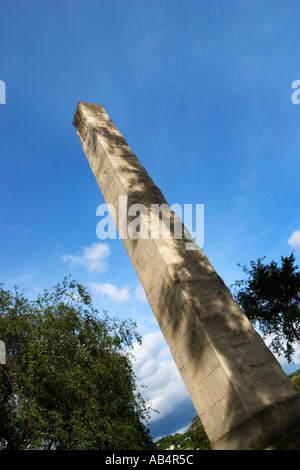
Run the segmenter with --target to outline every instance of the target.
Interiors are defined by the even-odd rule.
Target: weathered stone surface
[[[151,236],[148,221],[157,216],[151,212],[151,217],[143,215],[141,223],[149,235],[148,239],[131,239],[128,233],[124,233],[118,217],[115,221],[128,254],[139,278],[143,285],[150,304],[170,349],[177,366],[214,449],[225,449],[300,448],[300,397],[294,390],[291,383],[275,358],[234,300],[229,291],[200,248],[186,251],[185,239],[179,240],[159,235],[158,225]],[[88,160],[105,200],[119,211],[119,196],[128,197],[128,206],[140,203],[150,209],[152,204],[167,204],[163,195],[153,182],[102,107],[94,104],[80,102],[77,107],[73,122]],[[129,222],[133,219],[126,211],[121,214]]]

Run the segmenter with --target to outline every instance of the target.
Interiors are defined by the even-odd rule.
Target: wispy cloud
[[[144,289],[140,283],[136,288],[135,291],[135,297],[138,302],[145,303],[147,302],[147,298]]]
[[[62,259],[64,262],[68,263],[72,266],[80,266],[86,268],[90,272],[95,273],[99,273],[104,272],[107,268],[107,259],[110,253],[109,247],[107,243],[102,243],[98,242],[100,243],[95,243],[90,246],[82,248],[82,254],[78,255],[68,254],[63,256]]]
[[[124,304],[128,302],[130,298],[129,290],[127,286],[120,288],[114,285],[109,283],[105,283],[99,284],[92,283],[91,286],[94,292],[102,296],[107,296],[112,300],[118,303]]]
[[[181,378],[178,370],[171,355],[168,347],[165,343],[161,332],[154,332],[144,335],[142,345],[134,344],[134,352],[135,360],[133,365],[137,378],[147,387],[146,392],[153,409],[159,411],[159,414],[153,413],[151,417],[152,422],[159,420],[170,414],[185,401],[190,401],[189,395]]]
[[[288,244],[293,248],[300,251],[300,230],[297,230],[293,232],[288,240]]]

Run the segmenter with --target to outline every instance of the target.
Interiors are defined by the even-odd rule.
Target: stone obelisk
[[[149,302],[203,425],[214,449],[300,449],[300,396],[294,390],[290,381],[275,358],[232,297],[229,291],[200,248],[187,250],[188,231],[184,231],[183,238],[158,236],[131,239],[130,234],[122,234],[122,239],[130,259],[145,290]],[[128,207],[134,204],[143,204],[150,210],[153,204],[168,204],[101,105],[80,102],[79,101],[73,122],[87,158],[107,204],[113,205],[118,214],[120,196],[127,197]],[[140,222],[150,229],[144,214]],[[116,219],[116,224],[120,234],[120,221]],[[131,221],[131,216],[125,213],[124,217]]]

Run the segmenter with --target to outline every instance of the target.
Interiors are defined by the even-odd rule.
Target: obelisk
[[[149,302],[201,421],[210,440],[213,449],[300,449],[300,398],[278,362],[235,301],[224,283],[200,248],[190,250],[186,249],[189,237],[183,226],[184,238],[159,236],[132,238],[129,233],[121,236],[130,259],[143,286]],[[153,204],[167,204],[165,199],[107,114],[102,106],[79,101],[73,122],[87,158],[106,203],[112,205],[118,214],[120,197],[127,197],[128,208],[135,204],[142,204],[150,210]],[[142,214],[141,223],[149,230],[149,220],[155,216]],[[130,222],[131,216],[125,213],[124,217]],[[123,230],[115,219],[119,233]]]

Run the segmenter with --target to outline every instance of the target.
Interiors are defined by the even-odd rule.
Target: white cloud
[[[138,302],[145,303],[147,302],[147,298],[144,289],[140,283],[136,288],[135,291],[135,297]]]
[[[293,232],[288,241],[288,244],[294,248],[300,250],[300,230],[297,230]]]
[[[92,283],[91,285],[95,293],[96,293],[100,295],[106,295],[114,301],[123,304],[129,301],[130,300],[130,296],[129,291],[127,286],[123,287],[124,288],[119,288],[112,284],[108,283],[98,284]]]
[[[65,255],[62,257],[63,261],[69,263],[73,266],[81,266],[86,268],[89,272],[98,273],[104,272],[107,268],[107,259],[110,253],[109,247],[107,243],[103,243],[97,242],[88,247],[84,247],[82,250],[82,255],[78,256],[70,254]]]
[[[182,402],[186,400],[190,400],[188,393],[166,343],[161,332],[148,333],[143,337],[142,344],[134,344],[134,348],[133,353],[136,359],[133,363],[135,374],[142,384],[147,386],[146,391],[140,390],[150,400],[152,409],[159,411],[159,413],[151,413],[151,422],[159,420],[173,413]]]

